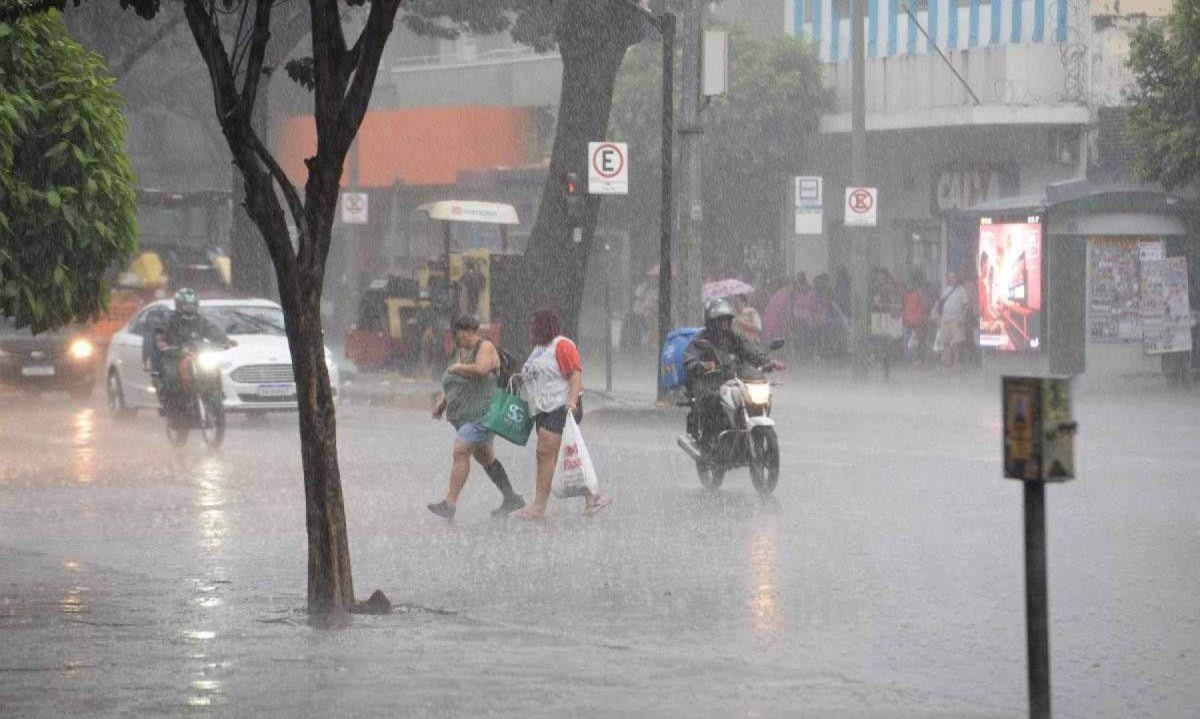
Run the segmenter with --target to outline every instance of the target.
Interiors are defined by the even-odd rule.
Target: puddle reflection
[[[197,492],[194,504],[199,511],[200,545],[205,550],[214,551],[221,548],[228,533],[227,519],[223,508],[226,503],[224,484],[225,479],[224,468],[219,458],[213,455],[202,459],[197,472]]]
[[[193,578],[191,603],[202,611],[196,616],[201,625],[220,620],[221,615],[211,612],[225,605],[219,587],[224,581],[221,565],[230,531],[226,509],[228,502],[226,469],[220,457],[209,454],[194,463],[181,460],[188,465],[184,470],[192,476],[195,490],[192,502],[197,520],[196,545],[207,569],[204,578]],[[204,654],[194,654],[190,656],[197,665],[185,688],[186,704],[190,707],[210,707],[220,703],[221,680],[212,676],[214,672],[220,672],[230,664],[225,661],[214,661]],[[192,642],[208,643],[216,638],[218,633],[211,630],[192,630],[184,632],[184,637]]]
[[[90,483],[94,481],[96,474],[96,461],[97,457],[95,444],[96,422],[95,410],[91,408],[82,408],[75,412],[71,418],[70,462],[72,475],[79,483]]]
[[[779,553],[777,527],[772,526],[755,528],[752,532],[748,546],[751,570],[752,590],[750,604],[750,622],[752,634],[759,640],[771,640],[777,637],[784,628],[783,613],[779,603],[779,597],[776,573]]]
[[[88,608],[84,600],[83,592],[85,592],[87,588],[75,586],[68,589],[66,594],[58,603],[60,612],[73,615],[87,613]]]

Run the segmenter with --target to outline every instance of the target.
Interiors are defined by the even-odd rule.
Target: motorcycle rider
[[[697,435],[701,445],[710,448],[722,425],[722,410],[719,389],[732,376],[742,362],[757,367],[769,366],[779,368],[779,364],[770,360],[759,350],[733,330],[734,308],[725,298],[709,301],[705,309],[705,327],[689,343],[684,352],[684,366],[687,373],[687,393],[694,401],[687,422],[689,434]]]
[[[189,288],[181,288],[174,294],[174,310],[166,322],[147,333],[143,342],[143,360],[147,370],[158,377],[156,384],[160,405],[165,409],[168,403],[180,398],[182,387],[178,354],[179,349],[194,347],[205,340],[226,348],[236,346],[236,342],[228,337],[225,332],[202,316],[199,311],[199,299],[197,293]]]

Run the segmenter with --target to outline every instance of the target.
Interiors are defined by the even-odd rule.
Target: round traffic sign
[[[623,169],[625,161],[624,155],[619,147],[611,143],[603,143],[596,147],[591,159],[594,172],[604,178],[613,178],[619,176]]]
[[[872,209],[874,201],[871,192],[865,188],[856,188],[850,192],[847,202],[848,208],[853,212],[861,214],[865,214]]]

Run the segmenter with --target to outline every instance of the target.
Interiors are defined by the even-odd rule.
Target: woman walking
[[[448,489],[443,501],[427,505],[430,511],[448,519],[454,516],[459,495],[464,487],[470,471],[470,458],[474,457],[503,495],[502,505],[492,512],[493,516],[502,516],[525,506],[524,498],[514,493],[503,465],[495,456],[493,448],[493,433],[482,426],[480,421],[488,408],[496,388],[494,373],[501,363],[495,344],[479,336],[479,321],[474,315],[465,314],[458,317],[453,324],[453,336],[457,348],[454,360],[442,376],[443,394],[433,411],[434,420],[444,417],[455,427],[457,434],[453,447]]]
[[[539,520],[544,518],[551,490],[552,480],[568,412],[579,422],[583,419],[580,398],[582,387],[582,363],[578,349],[573,341],[561,335],[561,324],[558,315],[550,310],[542,310],[534,313],[530,323],[530,336],[534,347],[520,374],[524,395],[529,403],[537,433],[536,466],[536,489],[532,504],[513,515],[526,519]],[[612,499],[603,493],[587,491],[584,514],[592,515],[610,504]]]
[[[939,332],[941,338],[943,365],[950,368],[958,367],[961,363],[962,348],[966,341],[966,326],[969,298],[966,290],[959,281],[957,273],[952,271],[947,273],[946,285],[938,304],[940,317]]]

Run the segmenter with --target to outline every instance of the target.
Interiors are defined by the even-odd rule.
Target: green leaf
[[[45,194],[45,199],[50,206],[57,209],[61,207],[62,203],[62,198],[59,192],[53,189],[47,191]]]

